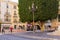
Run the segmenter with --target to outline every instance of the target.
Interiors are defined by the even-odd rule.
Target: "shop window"
[[[4,29],[9,29],[9,27],[4,27]]]

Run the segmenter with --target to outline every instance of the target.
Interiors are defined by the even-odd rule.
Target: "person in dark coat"
[[[2,33],[5,33],[4,26],[2,29]]]

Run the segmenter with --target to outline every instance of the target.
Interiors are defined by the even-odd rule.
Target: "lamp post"
[[[35,28],[34,19],[34,14],[37,8],[37,5],[36,7],[34,1],[32,4],[32,7],[29,6],[29,11],[30,9],[33,14],[33,32],[35,32],[36,26]]]

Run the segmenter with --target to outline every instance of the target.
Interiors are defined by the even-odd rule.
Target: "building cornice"
[[[0,0],[0,2],[7,2],[11,4],[18,5],[18,3],[10,1]]]

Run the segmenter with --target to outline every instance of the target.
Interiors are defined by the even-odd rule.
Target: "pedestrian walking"
[[[2,33],[5,33],[5,30],[3,26],[2,31]]]
[[[13,30],[13,29],[14,28],[10,27],[10,31],[12,34]]]

